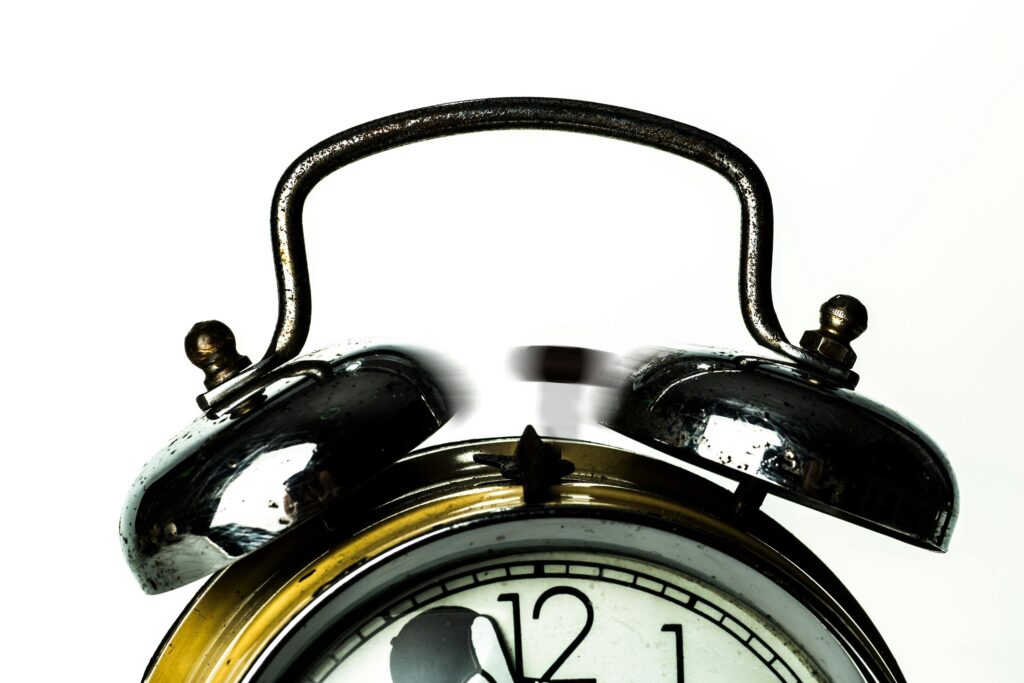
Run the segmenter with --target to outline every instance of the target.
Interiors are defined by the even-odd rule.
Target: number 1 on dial
[[[685,683],[684,670],[683,637],[682,626],[679,624],[664,624],[661,630],[664,632],[669,632],[675,635],[676,658],[677,664],[677,676],[676,683]]]

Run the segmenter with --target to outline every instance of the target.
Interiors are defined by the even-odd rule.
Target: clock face
[[[457,527],[413,540],[316,592],[318,597],[270,646],[247,681],[438,683],[697,683],[714,681],[862,683],[866,680],[844,646],[807,606],[759,570],[705,543],[675,531],[646,525],[644,520],[549,515]]]
[[[548,552],[516,554],[433,576],[370,613],[330,643],[301,679],[310,682],[389,681],[396,683],[499,683],[570,682],[677,683],[681,681],[805,682],[826,680],[798,645],[762,615],[727,594],[691,576],[652,563],[608,553]]]

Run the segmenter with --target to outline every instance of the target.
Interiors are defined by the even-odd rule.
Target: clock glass
[[[631,520],[556,515],[456,530],[394,553],[384,562],[323,591],[323,595],[270,650],[276,653],[257,666],[256,681],[285,679],[316,683],[371,681],[399,683],[595,683],[602,681],[660,683],[715,681],[786,682],[861,681],[865,680],[829,630],[803,605],[755,569],[702,542]]]
[[[657,683],[710,680],[788,682],[824,680],[801,648],[761,614],[696,578],[649,563],[610,554],[553,553],[516,554],[433,577],[387,604],[333,642],[302,679],[309,682],[390,681],[401,683],[464,681],[503,683],[606,680]]]

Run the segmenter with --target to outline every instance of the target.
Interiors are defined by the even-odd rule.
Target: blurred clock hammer
[[[540,392],[541,434],[574,439],[577,435],[581,419],[580,408],[583,398],[582,385],[601,386],[612,386],[609,370],[616,358],[612,353],[579,347],[540,345],[515,348],[512,353],[513,370],[520,379],[541,383]]]

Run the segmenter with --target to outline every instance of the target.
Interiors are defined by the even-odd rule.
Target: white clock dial
[[[365,681],[401,683],[698,683],[707,681],[786,682],[826,680],[807,655],[766,616],[692,576],[648,562],[609,553],[585,553],[565,551],[512,555],[437,575],[368,614],[333,643],[307,672],[303,680],[318,683]]]

